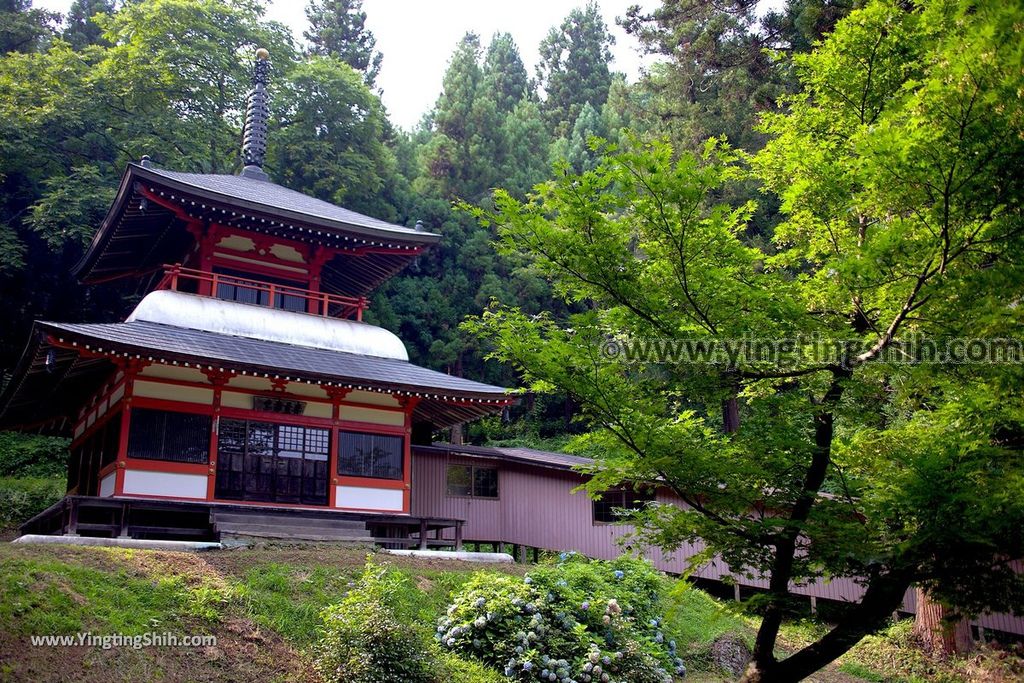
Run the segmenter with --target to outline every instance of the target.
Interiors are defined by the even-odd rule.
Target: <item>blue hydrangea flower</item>
[[[532,584],[532,578],[529,576],[525,576],[524,579],[524,583],[528,584],[526,585]]]
[[[485,598],[481,597],[475,601],[475,606],[478,608],[483,608],[486,603],[486,602]]]
[[[624,576],[624,572],[621,570],[615,570],[613,573],[614,578],[618,580],[621,580]]]
[[[589,601],[584,601],[581,605],[582,610],[587,611],[585,610],[589,610],[590,606],[590,605]]]
[[[529,671],[533,669],[533,663],[529,661],[527,661],[523,663],[522,668],[524,671]]]

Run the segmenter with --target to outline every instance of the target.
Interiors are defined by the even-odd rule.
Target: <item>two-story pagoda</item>
[[[267,139],[267,54],[259,51],[243,136],[244,171],[237,175],[184,173],[158,168],[147,160],[127,166],[114,201],[75,273],[86,284],[131,278],[148,292],[125,322],[112,324],[37,322],[19,367],[0,399],[3,424],[25,428],[45,426],[72,436],[68,492],[71,500],[204,502],[206,511],[222,505],[405,515],[411,510],[410,440],[419,435],[497,411],[511,402],[506,390],[412,365],[401,341],[391,332],[362,321],[369,293],[440,239],[438,234],[381,221],[273,184],[262,169]],[[85,533],[84,524],[65,513],[53,530]],[[137,534],[173,526],[164,515]],[[131,524],[113,519],[122,535]]]

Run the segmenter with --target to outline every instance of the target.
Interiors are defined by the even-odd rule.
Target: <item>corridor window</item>
[[[449,496],[466,496],[495,499],[499,497],[498,492],[498,469],[491,467],[479,467],[467,465],[453,465],[447,467],[447,492]]]
[[[613,523],[621,520],[624,511],[637,511],[656,499],[652,490],[635,491],[630,489],[615,489],[602,492],[593,502],[593,521],[601,523]]]

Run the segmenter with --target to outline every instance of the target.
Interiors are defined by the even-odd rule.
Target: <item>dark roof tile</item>
[[[425,241],[436,239],[436,235],[377,219],[330,203],[271,182],[237,175],[188,173],[149,167],[135,167],[144,175],[151,174],[173,181],[178,184],[212,193],[233,201],[237,200],[264,207],[267,211],[280,210],[300,214],[306,220],[320,219],[355,227],[370,229],[381,234],[391,234],[397,237],[412,237]]]
[[[463,445],[444,443],[435,443],[430,446],[413,446],[414,450],[426,453],[436,453],[448,455],[462,455],[544,466],[559,469],[566,469],[585,468],[594,464],[594,459],[562,453],[551,452],[528,448]]]
[[[318,378],[365,383],[376,386],[415,391],[494,399],[504,397],[508,391],[504,388],[485,384],[424,368],[402,360],[374,357],[183,328],[157,323],[136,321],[125,323],[102,324],[40,323],[43,328],[59,335],[61,331],[100,342],[105,342],[132,349],[134,353],[190,358],[204,363],[211,361]]]

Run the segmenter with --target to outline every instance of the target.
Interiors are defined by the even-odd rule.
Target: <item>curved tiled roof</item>
[[[239,374],[258,375],[317,384],[328,384],[409,397],[416,402],[413,422],[427,422],[439,429],[499,411],[515,400],[509,390],[417,366],[405,360],[338,351],[136,320],[124,323],[92,324],[37,322],[21,361],[10,382],[0,393],[0,424],[22,428],[35,425],[54,433],[66,433],[69,424],[65,418],[110,375],[118,358],[133,357],[164,364],[225,369]]]
[[[410,237],[419,241],[430,242],[436,241],[438,235],[395,224],[365,215],[265,180],[239,175],[189,173],[132,165],[146,175],[153,175],[178,183],[183,189],[188,188],[204,191],[218,196],[233,203],[243,202],[270,212],[286,212],[293,213],[307,221],[318,219],[350,228],[361,228],[378,236],[395,238]]]
[[[128,165],[113,203],[81,260],[72,270],[83,282],[94,283],[130,276],[145,276],[165,264],[182,261],[196,238],[185,227],[189,222],[225,224],[240,230],[253,231],[338,250],[333,259],[323,265],[322,289],[349,296],[363,296],[410,263],[422,250],[438,242],[442,236],[421,229],[406,227],[356,212],[251,175],[187,173],[156,168],[148,163]]]
[[[39,322],[41,328],[54,334],[69,333],[78,338],[92,340],[93,345],[112,345],[146,356],[191,359],[200,364],[223,364],[328,381],[353,382],[389,389],[491,399],[505,398],[507,389],[450,375],[418,366],[403,360],[384,358],[178,327],[154,322],[134,321],[124,323],[88,324]]]

